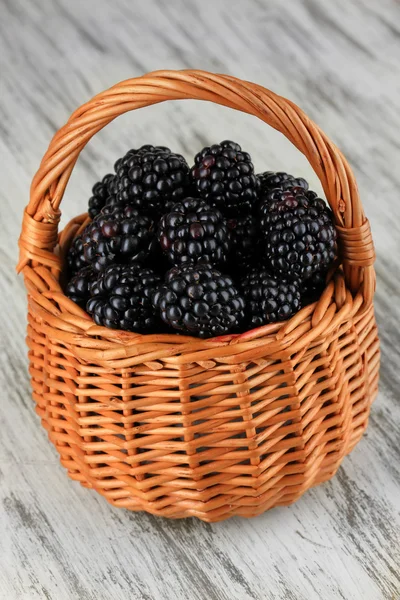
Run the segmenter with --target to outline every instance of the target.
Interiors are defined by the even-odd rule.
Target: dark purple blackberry
[[[162,320],[175,329],[204,338],[222,335],[230,332],[237,331],[244,318],[245,303],[241,295],[230,277],[222,274],[211,266],[207,265],[174,267],[166,276],[166,283],[153,294],[153,304],[160,312]]]
[[[189,166],[183,156],[172,152],[167,147],[146,145],[137,150],[133,149],[128,151],[126,155],[117,161],[114,166],[116,174],[114,184],[116,196],[116,202],[128,203],[150,216],[156,217],[168,211],[172,204],[181,200],[190,194]]]
[[[181,202],[174,205],[169,213],[163,216],[159,224],[158,237],[161,247],[171,264],[177,265],[203,262],[211,264],[220,264],[226,262],[230,248],[230,236],[226,222],[219,210],[212,208],[199,198],[187,198]]]
[[[147,333],[154,331],[157,326],[157,318],[154,314],[151,298],[154,292],[160,284],[161,278],[152,270],[135,263],[130,265],[111,265],[102,273],[98,277],[96,281],[90,287],[91,297],[87,304],[87,312],[91,314],[96,324],[105,326],[110,328]]]
[[[85,308],[88,300],[90,296],[89,287],[96,279],[97,275],[91,266],[86,266],[76,273],[68,282],[66,288],[66,294],[68,297],[82,308]]]
[[[294,176],[284,172],[279,172],[267,171],[258,175],[257,174],[260,184],[260,196],[261,200],[265,199],[272,190],[277,189],[286,190],[293,187],[302,187],[306,192],[309,188],[308,182],[303,178],[295,178]]]
[[[72,276],[78,272],[88,264],[84,256],[84,249],[82,237],[82,233],[74,239],[68,251],[67,258],[68,271]]]
[[[304,306],[312,303],[317,301],[320,297],[326,286],[327,272],[326,271],[314,273],[312,277],[304,282],[301,289],[302,293],[302,303]]]
[[[252,215],[246,215],[246,216],[234,218],[228,220],[228,227],[231,237],[231,260],[236,268],[241,268],[242,264],[255,260],[258,244],[258,230],[256,220]]]
[[[92,189],[92,195],[89,200],[88,207],[88,212],[91,219],[93,219],[99,214],[103,207],[107,204],[110,197],[113,197],[115,175],[111,174],[107,174],[103,179],[95,184]]]
[[[301,307],[301,296],[299,283],[295,281],[286,281],[280,280],[275,277],[265,268],[260,269],[256,268],[250,271],[241,281],[241,288],[246,304],[246,311],[249,327],[254,328],[270,323],[286,320],[293,316]]]
[[[225,215],[234,217],[238,215],[250,213],[258,198],[259,181],[254,173],[254,167],[249,154],[242,151],[239,144],[227,140],[205,148],[195,156],[195,163],[191,170],[191,177],[200,196],[206,200],[210,205],[215,206]]]
[[[95,270],[99,272],[111,264],[116,263],[144,262],[150,257],[156,246],[154,231],[154,223],[150,217],[140,214],[137,209],[129,205],[107,205],[85,230],[82,235],[85,260],[92,265]]]
[[[295,187],[288,190],[275,189],[270,195],[270,199],[264,202],[260,208],[260,219],[261,229],[265,237],[263,241],[266,259],[274,273],[285,278],[305,280],[310,278],[315,273],[328,269],[335,257],[336,243],[336,230],[334,225],[332,212],[323,200],[319,198],[315,192],[305,190],[299,187]]]

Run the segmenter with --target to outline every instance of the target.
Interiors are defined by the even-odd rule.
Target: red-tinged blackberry
[[[227,223],[231,238],[231,261],[233,264],[234,268],[242,268],[242,265],[248,262],[255,260],[258,246],[258,231],[256,219],[251,215],[247,215],[245,216],[229,219]]]
[[[302,187],[306,192],[309,188],[308,182],[303,178],[296,178],[292,175],[284,172],[279,172],[267,171],[257,175],[260,183],[260,196],[263,200],[272,190],[277,189],[286,190],[292,187]]]
[[[108,200],[113,198],[114,194],[114,185],[115,175],[111,174],[107,174],[103,179],[95,184],[92,189],[92,195],[89,200],[88,207],[88,212],[91,219],[93,219],[99,214],[102,209],[108,202]]]
[[[138,149],[129,150],[126,155],[117,161],[114,168],[116,175],[113,185],[115,189],[116,202],[128,203],[150,216],[156,217],[168,211],[172,204],[181,200],[190,194],[189,166],[183,156],[172,152],[168,147],[145,145]]]
[[[197,198],[187,198],[181,202],[174,205],[169,213],[163,216],[159,224],[158,237],[161,247],[171,264],[175,265],[197,263],[221,264],[226,262],[230,248],[230,236],[226,221],[218,209],[212,208],[202,200]]]
[[[129,265],[111,265],[99,275],[96,281],[90,287],[91,297],[87,303],[87,311],[93,318],[96,324],[111,328],[144,333],[154,332],[157,327],[158,320],[154,313],[151,299],[154,292],[160,284],[161,278],[152,270],[136,263]]]
[[[76,273],[68,282],[66,288],[66,295],[82,308],[85,308],[90,296],[90,290],[89,292],[90,285],[97,279],[97,275],[91,266],[86,266]]]
[[[99,215],[87,227],[82,235],[82,239],[84,250],[84,258],[98,273],[113,263],[145,262],[150,257],[156,246],[153,221],[150,217],[141,214],[132,205],[119,205],[113,206],[109,205],[103,208]]]
[[[156,291],[153,296],[153,304],[159,311],[164,322],[175,329],[192,335],[204,338],[222,335],[230,332],[237,331],[244,319],[245,304],[242,296],[234,285],[232,278],[222,274],[210,265],[174,267],[167,275],[165,284]]]
[[[282,321],[286,320],[293,316],[301,307],[301,297],[300,286],[297,281],[287,281],[281,280],[273,276],[270,271],[264,268],[254,268],[242,279],[240,285],[246,304],[246,313],[249,327],[254,328],[270,323]]]
[[[84,256],[84,248],[83,244],[82,235],[78,235],[73,241],[68,251],[67,258],[68,271],[72,276],[78,272],[83,268],[89,264],[86,260]]]
[[[254,172],[254,168],[250,155],[242,150],[239,144],[227,140],[205,148],[195,156],[195,163],[191,170],[191,177],[200,196],[206,200],[210,205],[215,206],[225,215],[234,217],[240,214],[247,214],[251,212],[257,201],[258,196],[259,182]]]
[[[306,191],[299,187],[295,187],[288,190],[275,189],[268,200],[263,203],[260,208],[260,219],[261,229],[264,235],[265,256],[273,272],[285,278],[305,280],[310,278],[315,273],[328,269],[335,257],[336,243],[336,230],[334,225],[332,212],[323,200],[319,198],[315,192]]]

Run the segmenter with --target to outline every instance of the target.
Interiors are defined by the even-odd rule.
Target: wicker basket
[[[193,516],[212,523],[234,515],[250,517],[278,505],[291,504],[309,488],[332,477],[344,457],[360,439],[367,425],[370,405],[378,390],[379,346],[372,302],[375,285],[374,252],[369,225],[361,206],[354,177],[344,157],[320,129],[293,103],[259,86],[230,77],[198,71],[162,71],[122,82],[92,99],[76,111],[54,137],[32,182],[30,202],[24,214],[18,267],[24,274],[28,297],[28,338],[30,372],[36,409],[71,478],[101,493],[112,505],[174,518]],[[165,101],[185,98],[206,100],[252,114],[284,134],[307,158],[319,178],[335,217],[339,241],[340,262],[318,303],[306,307],[286,323],[268,325],[246,333],[205,340],[173,335],[140,335],[96,326],[88,315],[64,295],[59,282],[63,258],[74,236],[85,225],[86,215],[74,219],[58,237],[59,208],[67,182],[82,149],[94,134],[123,112]]]

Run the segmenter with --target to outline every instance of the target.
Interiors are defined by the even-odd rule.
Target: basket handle
[[[53,252],[58,240],[58,225],[61,214],[59,208],[69,178],[81,151],[93,135],[118,116],[128,111],[169,100],[186,99],[206,100],[256,116],[287,137],[306,157],[319,178],[334,215],[338,233],[340,250],[347,283],[353,294],[361,290],[366,306],[371,304],[375,287],[375,274],[373,266],[375,255],[369,224],[364,214],[353,173],[344,156],[319,128],[292,102],[258,85],[243,81],[230,76],[213,74],[197,70],[180,71],[159,71],[124,81],[101,93],[75,111],[66,124],[55,134],[32,182],[29,203],[25,210],[19,244],[21,256],[16,270],[20,271],[28,264],[41,264],[56,270],[61,270],[61,259]]]

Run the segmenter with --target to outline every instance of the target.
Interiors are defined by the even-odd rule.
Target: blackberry
[[[168,211],[171,205],[189,195],[189,167],[183,156],[172,152],[168,147],[145,145],[138,149],[129,150],[126,155],[117,161],[114,168],[116,175],[114,183],[116,198],[116,202],[128,203],[145,213],[156,217]]]
[[[214,264],[226,262],[230,247],[230,237],[226,221],[218,209],[210,208],[202,199],[187,198],[181,202],[174,205],[169,213],[162,218],[159,225],[158,238],[162,249],[170,262],[176,265],[203,262]]]
[[[161,278],[152,269],[144,268],[136,263],[129,265],[110,265],[97,279],[91,286],[91,297],[87,304],[87,311],[93,318],[96,324],[105,326],[110,328],[147,333],[155,330],[157,322],[151,300],[154,291],[160,284]]]
[[[294,176],[284,172],[279,172],[267,171],[258,175],[257,174],[260,184],[260,196],[263,200],[273,190],[277,188],[286,190],[292,187],[302,187],[306,192],[309,188],[308,182],[303,178],[295,178]]]
[[[324,271],[315,273],[312,277],[304,282],[302,286],[302,304],[305,305],[310,304],[318,300],[325,288],[326,284],[327,273],[328,272]]]
[[[83,244],[82,235],[78,235],[73,241],[68,251],[67,258],[67,264],[70,275],[74,275],[87,265],[88,267],[88,263],[85,258],[84,253],[84,248]]]
[[[92,195],[89,200],[88,207],[88,212],[91,219],[93,219],[99,214],[102,209],[108,202],[109,198],[113,196],[115,175],[111,174],[107,174],[103,179],[95,184],[92,189]]]
[[[91,284],[97,279],[97,275],[91,266],[86,266],[76,273],[68,282],[66,288],[66,294],[68,297],[82,308],[85,308],[86,304],[89,299],[90,295],[89,289]]]
[[[241,288],[246,302],[248,321],[250,327],[255,328],[270,323],[286,320],[293,316],[301,308],[301,296],[299,283],[295,281],[288,281],[280,280],[275,277],[265,268],[253,268],[241,281]]]
[[[227,140],[205,148],[195,156],[195,163],[191,170],[191,177],[199,194],[211,205],[219,208],[224,215],[235,216],[251,212],[252,208],[256,203],[258,197],[259,181],[254,172],[254,167],[249,154],[242,151],[239,144]]]
[[[253,260],[257,252],[258,242],[258,230],[255,218],[251,215],[246,215],[246,216],[228,220],[228,228],[230,232],[232,249],[231,255],[232,261],[236,267],[241,268],[243,264]]]
[[[154,234],[154,224],[151,218],[145,215],[141,215],[137,209],[129,205],[118,204],[114,206],[110,205],[104,207],[98,216],[87,227],[83,233],[82,238],[84,249],[84,258],[98,273],[109,265],[116,262],[120,263],[143,262],[149,258],[156,246],[156,242]]]
[[[274,189],[269,198],[260,206],[260,219],[261,229],[264,234],[265,254],[268,263],[274,273],[286,278],[306,280],[318,272],[328,269],[335,257],[336,241],[336,232],[331,211],[323,200],[319,198],[315,192],[305,190],[299,187],[295,187],[287,190]]]
[[[153,304],[160,312],[162,320],[175,329],[204,338],[222,335],[237,330],[244,319],[244,312],[245,304],[242,296],[229,276],[222,274],[210,265],[174,267],[167,275],[166,283],[153,294]]]

